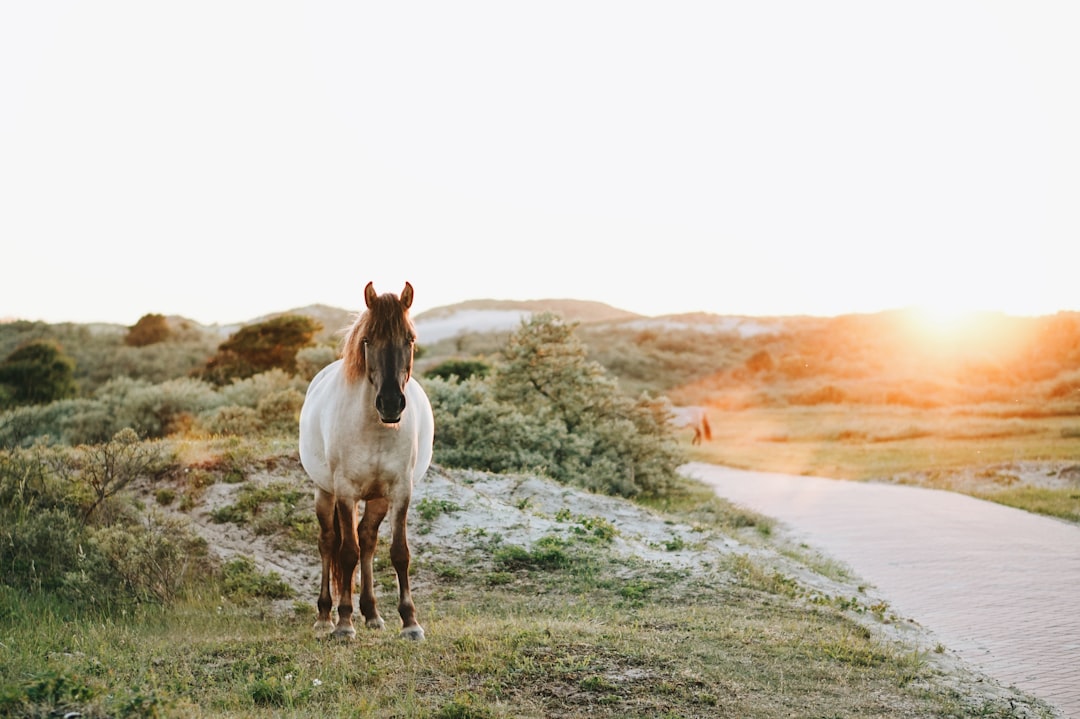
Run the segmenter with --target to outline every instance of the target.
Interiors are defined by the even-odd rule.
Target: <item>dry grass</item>
[[[1066,481],[1048,484],[1025,478],[1032,473],[1020,473],[1020,486],[1003,485],[993,478],[1017,464],[1035,466],[1035,472],[1054,473],[1080,461],[1080,439],[1074,429],[1079,422],[1075,416],[1014,417],[996,408],[947,408],[925,409],[847,405],[821,405],[812,407],[765,408],[710,412],[713,440],[691,450],[694,459],[748,469],[859,480],[899,481],[961,492],[1041,513],[1080,522],[1080,485]]]

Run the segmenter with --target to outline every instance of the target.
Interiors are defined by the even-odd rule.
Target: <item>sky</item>
[[[415,287],[414,313],[466,300],[567,298],[598,301],[650,316],[697,311],[740,315],[839,315],[913,306],[1036,315],[1080,308],[1080,2],[918,0],[899,2],[610,0],[381,3],[243,1],[131,2],[0,2],[0,318],[132,324],[146,313],[178,314],[206,324],[230,323],[316,303],[361,310],[364,284],[397,293],[408,280]]]

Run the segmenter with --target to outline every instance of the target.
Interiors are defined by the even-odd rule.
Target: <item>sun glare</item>
[[[912,328],[923,341],[925,347],[952,354],[970,355],[991,353],[998,354],[1014,343],[1019,328],[1015,320],[1000,312],[993,312],[952,304],[945,303],[934,305],[922,305],[912,308],[910,315]]]
[[[936,334],[949,335],[963,329],[974,321],[978,314],[974,309],[957,305],[947,304],[937,304],[933,305],[920,305],[915,308],[914,313],[923,330],[930,334]]]

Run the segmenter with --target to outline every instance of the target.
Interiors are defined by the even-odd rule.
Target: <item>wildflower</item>
[[[316,678],[312,682],[313,686],[316,687],[323,685],[321,680]]]

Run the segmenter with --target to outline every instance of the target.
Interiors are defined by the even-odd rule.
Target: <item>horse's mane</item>
[[[365,376],[367,371],[363,346],[364,340],[386,339],[401,341],[415,333],[415,328],[406,309],[396,295],[389,293],[375,297],[366,311],[360,314],[351,327],[346,330],[341,352],[346,380],[352,382]]]

